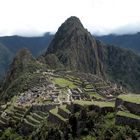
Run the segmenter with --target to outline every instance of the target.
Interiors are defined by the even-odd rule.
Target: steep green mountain
[[[96,74],[106,78],[107,79],[117,82],[122,85],[131,90],[135,92],[139,92],[140,90],[140,57],[134,53],[130,51],[116,47],[112,45],[108,45],[104,44],[97,40],[93,37],[91,35],[83,26],[78,18],[74,17],[70,17],[61,25],[56,34],[54,38],[50,44],[45,55],[45,59],[47,64],[49,64],[51,58],[51,60],[52,60],[51,65],[58,63],[58,62],[66,68],[66,69],[71,70],[76,70],[84,72]],[[54,58],[54,63],[53,61]]]
[[[52,55],[52,60],[54,57],[56,61],[58,59],[62,65],[64,65],[65,68],[69,70],[77,70],[91,73],[104,76],[104,72],[102,66],[102,64],[99,59],[98,54],[98,48],[95,40],[89,32],[85,29],[80,21],[77,17],[70,17],[62,24],[55,35],[54,39],[52,41],[49,46],[45,55],[46,62],[48,63],[47,59],[49,54],[49,56]]]
[[[9,66],[11,63],[13,58],[20,49],[24,48],[28,48],[29,51],[36,57],[40,55],[45,52],[47,48],[53,37],[54,36],[49,33],[47,33],[43,36],[39,37],[28,37],[14,36],[10,36],[0,37],[0,41],[1,45],[0,46],[0,81],[2,80],[5,75],[6,71],[8,70]]]
[[[12,96],[17,94],[19,92],[28,89],[29,84],[32,79],[34,83],[35,82],[34,77],[34,73],[41,68],[42,68],[42,64],[39,63],[32,55],[27,49],[21,49],[16,55],[10,67],[8,73],[7,71],[6,77],[3,84],[2,89],[3,93],[2,94],[2,98],[7,99],[11,98]]]
[[[140,56],[135,54],[135,53],[129,50],[121,48],[111,45],[107,45],[99,41],[96,41],[98,46],[99,57],[102,62],[104,66],[104,70],[105,70],[107,75],[108,75],[109,80],[116,82],[122,85],[128,89],[128,90],[139,93],[140,91]]]
[[[136,53],[140,54],[140,33],[135,33],[137,34],[134,34],[130,35],[132,34],[124,35],[110,35],[100,36],[96,36],[97,39],[101,40],[106,43],[109,44],[116,45],[122,48],[127,48],[135,52]]]
[[[6,71],[7,71],[8,67],[9,63],[10,65],[11,59],[13,55],[8,49],[8,47],[7,49],[4,45],[0,44],[0,82],[1,80],[4,76]]]

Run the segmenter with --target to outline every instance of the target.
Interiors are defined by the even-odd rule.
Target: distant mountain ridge
[[[5,75],[8,69],[10,64],[11,64],[12,60],[15,56],[17,52],[21,49],[26,48],[36,57],[40,55],[45,52],[54,35],[49,34],[51,33],[47,33],[43,36],[39,37],[28,37],[14,36],[10,36],[0,37],[0,82]]]
[[[28,48],[28,49],[33,55],[34,56],[38,56],[43,52],[41,51],[46,51],[43,49],[46,49],[48,45],[51,41],[53,37],[53,34],[52,36],[49,32],[47,33],[43,36],[37,37],[28,37],[14,36],[10,36],[0,37],[0,43],[6,46],[9,50],[11,52],[15,54],[21,49],[24,48]]]
[[[96,36],[96,38],[108,44],[110,44],[118,46],[122,48],[126,48],[131,50],[135,52],[136,53],[140,54],[140,34],[139,32],[135,34],[117,35],[110,35],[100,36]]]

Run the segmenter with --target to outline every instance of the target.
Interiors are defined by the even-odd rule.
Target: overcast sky
[[[106,34],[115,33],[119,34],[134,33],[140,31],[140,0],[0,0],[0,36],[11,35],[34,36],[42,35],[45,32],[51,32],[55,33],[60,25],[70,16],[75,16],[79,17],[84,26],[91,32],[94,34],[102,35]]]

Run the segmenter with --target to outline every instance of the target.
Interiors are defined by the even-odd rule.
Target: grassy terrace
[[[77,104],[81,105],[82,106],[88,106],[93,105],[101,107],[115,107],[115,103],[113,102],[107,102],[95,101],[91,102],[93,101],[87,101],[75,100],[74,103]]]
[[[54,77],[53,80],[54,83],[59,85],[60,86],[69,86],[69,88],[76,88],[77,86],[72,82],[64,78],[58,78]]]
[[[61,109],[70,114],[71,113],[67,108],[66,110],[66,105],[64,105],[60,106]]]
[[[50,109],[50,113],[51,113],[60,119],[65,122],[68,120],[64,118],[58,114],[58,108],[56,108],[51,110]]]
[[[122,116],[131,118],[140,120],[140,116],[127,112],[122,111],[118,111],[117,114],[118,116]]]
[[[33,117],[33,116],[28,115],[26,119],[29,121],[27,122],[34,123],[32,124],[36,125],[40,124],[40,121],[39,121],[34,118]]]
[[[95,97],[97,99],[103,99],[103,97],[99,94],[96,92],[87,92],[87,95],[88,93],[91,97]]]
[[[0,121],[0,125],[5,125],[6,123],[1,120]]]
[[[33,127],[35,127],[37,126],[31,123],[27,121],[29,120],[24,119],[24,122],[29,125]]]
[[[126,101],[134,103],[140,104],[140,95],[134,94],[129,94],[125,95],[122,95],[118,96],[118,98],[123,100]]]

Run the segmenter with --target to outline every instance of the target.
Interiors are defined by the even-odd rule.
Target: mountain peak
[[[75,42],[73,41],[77,42],[79,39],[79,41],[83,39],[84,40],[85,38],[89,38],[90,42],[92,42],[93,41],[92,36],[84,27],[81,22],[80,19],[74,16],[69,17],[63,24],[62,22],[62,24],[58,29],[58,31],[57,31],[53,40],[49,46],[47,52],[51,53],[58,50],[58,49],[62,49],[64,46],[66,49],[66,46],[69,47],[72,45],[68,45],[64,44],[60,46],[62,48],[59,48],[59,45],[57,45],[60,41],[61,40],[62,42],[66,42],[67,40],[68,44],[70,42]]]
[[[59,27],[59,28],[54,38],[48,48],[45,56],[47,59],[47,55],[52,54],[54,54],[56,57],[60,62],[62,64],[68,69],[71,70],[76,70],[80,71],[93,73],[96,74],[101,75],[102,72],[98,56],[98,50],[97,45],[95,40],[92,36],[84,27],[79,19],[79,18],[73,16],[69,18]]]
[[[14,59],[15,61],[19,61],[23,63],[27,63],[28,61],[33,60],[33,59],[32,55],[28,49],[24,48],[22,49],[17,53],[15,58]]]
[[[75,25],[82,25],[82,24],[79,18],[75,16],[72,16],[68,18],[64,23],[64,24],[68,24],[69,26],[72,25],[72,26]]]

